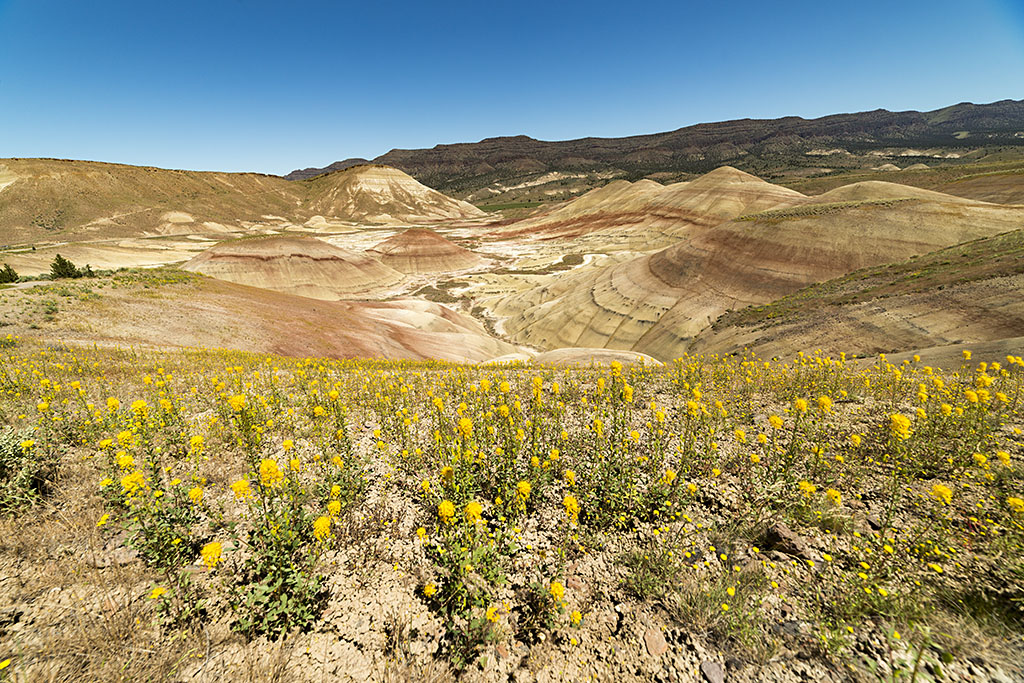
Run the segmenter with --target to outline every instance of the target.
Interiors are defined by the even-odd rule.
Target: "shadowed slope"
[[[237,240],[220,244],[197,256],[184,265],[183,269],[236,283],[269,289],[318,299],[333,300],[382,292],[398,284],[403,278],[402,274],[368,256],[336,247],[313,237],[271,237]]]

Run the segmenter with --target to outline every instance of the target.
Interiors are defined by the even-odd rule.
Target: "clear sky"
[[[729,3],[680,1],[408,2],[386,0],[353,2],[233,0],[0,0],[0,156],[75,158],[204,170],[245,170],[279,173],[349,157],[374,157],[393,148],[416,148],[518,133],[549,140],[662,132],[695,123],[746,117],[815,116],[879,108],[928,110],[959,102],[1024,98],[1024,0],[861,0],[857,2],[735,0]]]

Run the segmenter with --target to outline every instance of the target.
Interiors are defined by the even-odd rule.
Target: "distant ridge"
[[[342,161],[338,161],[322,168],[308,168],[295,170],[283,177],[288,180],[302,180],[311,178],[331,172],[344,170],[351,167],[371,163],[370,160],[359,158],[351,158]]]
[[[1004,100],[988,104],[962,103],[927,112],[912,111],[894,112],[883,109],[805,119],[794,115],[775,119],[745,119],[692,125],[669,132],[618,138],[587,138],[553,142],[537,140],[524,135],[490,138],[474,143],[444,144],[428,149],[394,149],[372,161],[404,170],[421,182],[449,193],[483,187],[497,179],[513,179],[539,173],[615,170],[632,179],[656,173],[704,173],[724,163],[763,176],[772,170],[795,165],[810,167],[822,164],[822,156],[835,152],[859,155],[892,147],[902,147],[900,154],[911,163],[921,158],[949,154],[961,156],[979,146],[1012,146],[1024,149],[1024,100]],[[293,171],[286,178],[300,180],[354,161],[346,160],[321,169],[311,168]]]

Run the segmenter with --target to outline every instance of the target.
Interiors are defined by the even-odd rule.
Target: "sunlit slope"
[[[314,214],[329,217],[341,217],[358,222],[402,224],[446,220],[481,218],[487,214],[470,204],[452,198],[429,188],[397,169],[379,165],[360,165],[305,181],[309,189],[309,196],[304,208]]]
[[[401,273],[364,254],[336,247],[316,238],[303,236],[273,236],[225,242],[203,252],[184,265],[183,269],[236,283],[319,299],[331,300],[368,295],[385,291],[401,282],[404,277]]]
[[[181,171],[95,162],[42,159],[1,159],[0,170],[0,245],[43,241],[86,240],[165,235],[213,234],[284,225],[302,225],[318,216],[323,220],[387,223],[414,223],[485,216],[479,209],[425,187],[402,172],[382,166],[359,166],[298,183],[260,174]]]
[[[694,351],[730,352],[748,348],[767,356],[790,354],[798,350],[821,348],[830,352],[871,353],[928,348],[931,356],[939,357],[939,350],[930,347],[957,346],[949,352],[956,356],[963,344],[984,344],[990,354],[1000,351],[1020,355],[1024,345],[1024,231],[1018,230],[948,248],[900,263],[859,270],[842,277],[804,288],[765,306],[753,307],[728,313],[692,341]]]
[[[787,207],[805,200],[803,195],[727,166],[714,170],[692,181],[664,186],[646,180],[630,185],[623,180],[593,191],[546,214],[516,223],[501,230],[506,236],[533,239],[572,239],[575,246],[588,246],[595,250],[616,249],[651,250],[667,246],[695,228],[710,227],[744,214],[780,207]]]
[[[451,272],[475,268],[485,264],[486,260],[473,252],[460,246],[431,230],[420,228],[409,228],[374,246],[369,253],[386,265],[400,272],[410,274]]]
[[[883,181],[906,186],[913,186],[974,200],[1006,204],[1024,204],[1024,164],[1020,159],[1000,160],[995,158],[987,161],[950,165],[939,165],[933,168],[923,169],[906,168],[900,172],[882,171],[856,171],[819,177],[785,180],[783,184],[808,195],[817,195],[840,186],[863,181]]]
[[[94,162],[41,159],[5,159],[0,163],[0,226],[4,243],[65,239],[79,240],[118,237],[219,232],[241,228],[248,222],[260,221],[264,215],[292,215],[302,203],[307,188],[276,177],[257,174],[180,171]]]
[[[785,209],[774,209],[715,226],[690,228],[672,247],[613,266],[562,280],[556,279],[534,288],[489,302],[495,317],[504,318],[503,329],[513,340],[546,349],[567,346],[595,346],[639,351],[664,360],[688,350],[690,340],[728,310],[770,302],[803,287],[864,267],[896,261],[944,247],[1018,228],[1023,217],[1020,208],[964,202],[961,198],[895,198],[886,193],[862,194],[860,200],[812,204],[807,202]]]
[[[658,195],[666,190],[665,186],[650,180],[641,180],[634,183],[624,180],[615,180],[541,214],[515,223],[502,231],[509,235],[535,236],[541,238],[570,237],[608,227],[641,223],[646,218],[650,205]]]
[[[168,347],[196,347],[223,348],[300,357],[319,356],[338,358],[367,357],[391,359],[436,359],[477,362],[519,350],[515,347],[492,337],[475,321],[439,304],[416,300],[397,300],[384,302],[324,301],[252,287],[162,268],[94,280],[67,281],[38,288],[0,291],[0,310],[7,325],[5,331],[28,338],[40,336],[75,343]],[[59,300],[45,316],[33,308],[53,299]]]

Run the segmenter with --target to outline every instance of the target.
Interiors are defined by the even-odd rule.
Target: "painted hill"
[[[515,223],[494,232],[507,238],[574,239],[574,244],[589,245],[595,249],[617,248],[642,251],[660,248],[674,242],[696,227],[710,227],[744,214],[777,207],[787,207],[806,200],[802,194],[767,182],[726,165],[691,181],[665,186],[647,180],[631,184],[619,181],[591,192],[544,214]]]
[[[375,165],[353,167],[304,182],[289,182],[280,177],[256,174],[181,171],[94,162],[45,159],[0,159],[0,233],[3,245],[51,241],[75,241],[179,235],[215,235],[261,228],[299,227],[318,215],[321,221],[392,223],[426,223],[452,219],[478,218],[484,215],[479,209],[427,188],[400,171]]]
[[[436,221],[481,218],[487,214],[472,205],[446,196],[423,185],[399,170],[379,165],[360,165],[309,180],[309,196],[304,206],[309,212],[326,217],[335,216],[358,222],[404,224]]]
[[[1013,159],[1013,154],[993,153],[990,158],[986,156],[981,161],[967,160],[947,160],[934,167],[923,169],[906,168],[897,175],[882,171],[849,170],[802,178],[790,178],[779,182],[808,196],[816,196],[838,187],[866,181],[879,180],[938,191],[942,193],[985,202],[1007,204],[1024,204],[1024,159]]]
[[[94,162],[44,159],[0,159],[0,233],[5,244],[45,241],[87,240],[162,235],[204,234],[223,234],[233,229],[239,231],[264,220],[263,215],[287,216],[293,213],[306,195],[306,187],[266,175],[180,171]]]
[[[432,230],[419,228],[409,228],[376,245],[368,252],[386,265],[400,272],[409,274],[450,272],[477,268],[488,261],[473,252],[457,245]]]
[[[1024,230],[1017,230],[935,251],[904,262],[857,270],[847,275],[807,287],[762,306],[755,306],[726,313],[693,340],[692,349],[698,352],[730,353],[747,348],[763,356],[785,356],[801,350],[821,349],[826,353],[872,354],[913,349],[929,349],[928,358],[945,362],[958,357],[963,346],[983,344],[992,356],[1023,353],[1024,344]]]
[[[606,347],[643,352],[665,361],[687,351],[691,340],[725,312],[753,304],[765,304],[806,286],[865,267],[902,260],[937,249],[1019,228],[1021,208],[965,202],[959,198],[937,200],[930,197],[882,199],[816,204],[804,202],[787,208],[768,210],[714,226],[691,226],[677,243],[661,251],[604,268],[548,281],[539,286],[486,303],[511,339],[546,349],[570,346]]]
[[[183,266],[184,270],[200,273],[226,281],[318,299],[333,300],[379,294],[392,288],[405,278],[402,274],[369,256],[336,247],[316,238],[301,236],[276,236],[224,242],[201,253]]]
[[[148,347],[189,347],[222,348],[300,357],[413,359],[436,359],[472,363],[519,351],[516,347],[491,337],[477,322],[440,304],[414,300],[374,301],[324,301],[232,283],[169,269],[128,272],[96,281],[56,283],[33,289],[7,291],[0,302],[0,312],[7,325],[4,332],[25,338],[41,338],[69,343]],[[57,296],[56,291],[75,291],[82,295],[61,298],[60,311],[44,322],[27,305],[41,296]]]

